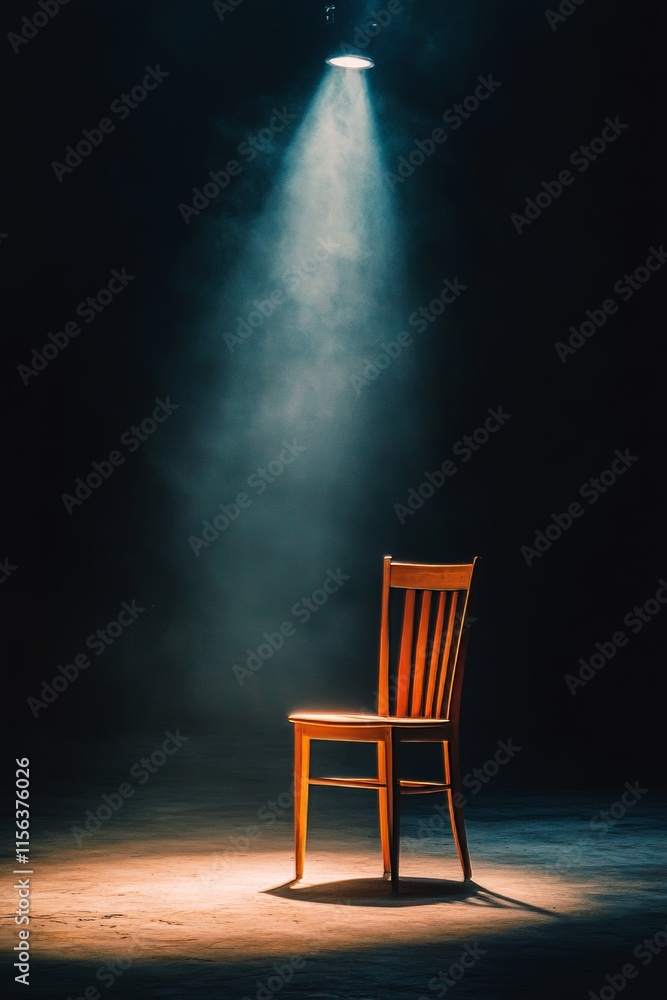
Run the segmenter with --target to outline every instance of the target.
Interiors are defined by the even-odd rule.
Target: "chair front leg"
[[[310,737],[304,734],[302,725],[295,725],[294,782],[294,822],[295,844],[295,876],[297,880],[302,878],[304,869],[307,829],[310,750]]]
[[[400,765],[399,754],[400,746],[398,738],[390,730],[385,738],[384,745],[387,774],[387,811],[389,834],[390,868],[392,889],[393,893],[398,893],[399,879],[400,823]]]

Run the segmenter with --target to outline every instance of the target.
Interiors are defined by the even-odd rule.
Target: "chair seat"
[[[438,725],[451,725],[448,719],[432,718],[417,718],[375,715],[371,714],[351,713],[344,714],[296,712],[289,715],[289,722],[307,722],[316,724],[349,726],[388,725],[406,727],[422,727]]]

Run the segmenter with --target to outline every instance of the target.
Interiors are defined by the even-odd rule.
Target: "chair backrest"
[[[477,556],[471,564],[437,565],[393,562],[391,556],[384,556],[378,698],[378,715],[458,720],[467,638],[466,617]],[[402,620],[397,640],[390,636],[390,605],[403,596]],[[390,660],[396,669],[390,690]]]

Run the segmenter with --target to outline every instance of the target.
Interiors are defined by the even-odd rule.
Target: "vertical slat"
[[[455,591],[451,593],[451,601],[447,623],[447,627],[442,658],[435,711],[436,717],[441,717],[444,694],[445,694],[445,685],[450,674],[449,664],[453,635],[456,622],[455,618],[459,592]]]
[[[405,604],[401,640],[397,683],[396,716],[407,716],[411,668],[413,631],[414,606],[415,602],[415,590],[406,590]]]
[[[385,556],[383,563],[382,601],[380,633],[379,658],[378,714],[386,717],[389,713],[389,598],[391,563],[391,556]]]
[[[464,632],[467,610],[470,597],[470,587],[464,594],[463,604],[460,614],[460,623],[452,661],[454,674],[447,693],[446,712],[446,717],[451,718],[452,702],[454,710],[458,715],[467,641],[467,632]],[[456,691],[456,700],[453,704],[453,698]]]
[[[414,665],[414,675],[410,713],[411,717],[420,717],[422,713],[422,701],[429,622],[432,591],[422,591],[422,596],[417,641]]]
[[[425,717],[432,718],[434,714],[434,697],[436,684],[444,618],[445,600],[445,593],[440,591],[438,602],[438,608],[433,642],[428,671],[428,681],[425,705]]]

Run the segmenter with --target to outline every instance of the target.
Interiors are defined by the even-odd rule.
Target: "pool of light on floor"
[[[31,938],[39,944],[39,956],[74,960],[126,956],[141,960],[205,958],[216,961],[230,958],[283,956],[292,952],[319,954],[417,942],[459,941],[533,928],[597,910],[595,887],[544,874],[538,869],[508,863],[477,865],[473,883],[463,884],[455,860],[435,869],[431,858],[406,858],[400,898],[392,897],[389,884],[382,881],[376,852],[353,850],[345,854],[316,850],[309,853],[306,879],[292,888],[285,885],[292,875],[293,858],[283,850],[269,850],[231,857],[213,839],[191,846],[167,841],[98,846],[93,853],[45,858],[33,871]]]

